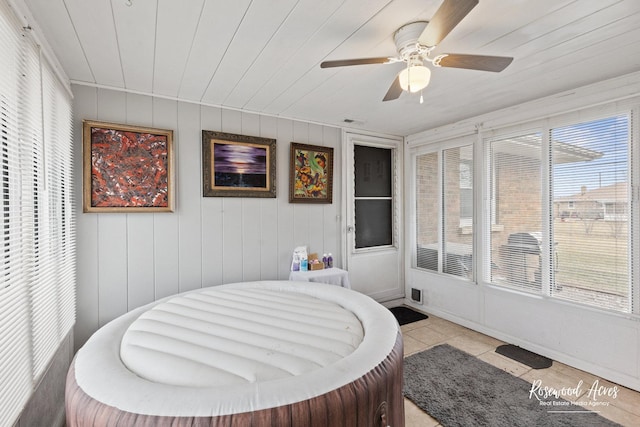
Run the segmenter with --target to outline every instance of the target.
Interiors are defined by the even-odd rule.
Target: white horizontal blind
[[[415,155],[416,217],[416,246],[415,267],[457,276],[469,280],[473,279],[472,259],[473,215],[473,144],[468,144]]]
[[[0,47],[3,51],[0,72],[0,154],[3,214],[0,268],[0,425],[12,425],[19,415],[63,338],[68,334],[75,318],[75,258],[71,187],[71,101],[63,86],[54,76],[48,64],[42,63],[38,47],[24,31],[5,0],[0,0]]]
[[[487,162],[486,176],[488,199],[485,204],[489,217],[486,222],[483,242],[490,251],[490,265],[486,266],[485,276],[494,284],[621,312],[631,312],[633,279],[631,256],[632,238],[630,220],[633,216],[631,199],[631,155],[632,149],[631,112],[551,128],[546,132],[524,132],[485,139]]]
[[[443,272],[467,279],[472,279],[472,253],[473,196],[473,145],[465,145],[444,150],[442,154],[443,164],[442,180],[443,184],[443,226]]]
[[[488,275],[491,283],[537,293],[541,292],[542,233],[543,229],[542,214],[542,140],[540,132],[526,132],[505,137],[497,137],[486,141],[488,157],[488,190],[490,197],[487,204],[490,222],[485,226],[485,239],[489,242],[490,264]]]
[[[622,114],[550,129],[553,172],[553,204],[554,208],[553,225],[555,245],[555,283],[551,292],[556,297],[624,312],[629,312],[631,308],[630,245],[630,162],[629,154],[631,146],[630,114]]]
[[[439,152],[432,152],[415,156],[415,177],[416,187],[415,191],[416,207],[416,267],[439,272],[439,213],[438,215],[441,183],[439,177]]]
[[[42,134],[42,101],[40,79],[39,50],[28,37],[24,37],[22,46],[24,59],[21,80],[21,94],[19,107],[20,139],[20,151],[21,159],[20,170],[15,173],[20,174],[21,186],[21,215],[22,219],[21,238],[23,242],[22,262],[27,272],[26,281],[30,297],[28,309],[30,309],[33,303],[39,303],[33,299],[33,288],[39,281],[37,266],[37,249],[39,229],[38,214],[41,196],[39,192],[41,185],[39,172],[42,168],[41,154]],[[30,314],[31,342],[31,354],[26,355],[31,359],[33,372],[32,376],[36,375],[33,357],[37,338],[33,333],[39,330],[35,327],[33,316]]]
[[[38,144],[37,156],[38,162],[37,175],[36,224],[35,249],[36,269],[31,288],[35,375],[39,376],[46,367],[61,341],[74,323],[75,275],[74,263],[75,251],[71,243],[74,239],[71,204],[71,161],[72,155],[71,120],[68,97],[48,63],[42,61],[42,76],[43,130],[44,144]]]
[[[29,242],[23,239],[23,229],[27,227],[27,215],[23,216],[21,201],[21,193],[22,183],[20,173],[25,158],[21,156],[19,107],[22,96],[21,77],[23,68],[22,39],[19,22],[14,18],[5,1],[0,4],[0,49],[2,53],[2,65],[0,69],[0,120],[2,143],[2,186],[3,208],[2,253],[0,271],[2,275],[0,291],[0,403],[0,425],[11,425],[29,396],[32,388],[31,343],[30,323],[28,307],[29,301],[28,295],[29,267],[25,264],[23,254],[28,251]]]

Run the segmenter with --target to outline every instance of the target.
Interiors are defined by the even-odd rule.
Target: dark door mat
[[[424,314],[403,306],[396,307],[390,308],[390,310],[397,319],[399,324],[403,325],[426,319],[429,317]]]
[[[505,344],[497,347],[495,351],[500,354],[524,364],[534,369],[544,369],[552,366],[553,361],[550,359],[511,344]]]

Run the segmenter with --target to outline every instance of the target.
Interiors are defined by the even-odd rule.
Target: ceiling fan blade
[[[434,58],[433,62],[434,66],[442,67],[461,68],[475,70],[498,72],[503,70],[513,61],[512,57],[489,56],[479,55],[457,54],[443,54]]]
[[[398,75],[390,87],[388,91],[383,99],[383,101],[388,101],[397,99],[402,94],[403,90],[401,86],[400,87],[400,82],[399,75]]]
[[[445,0],[429,22],[418,40],[420,44],[432,47],[438,45],[463,18],[478,4],[479,0]]]
[[[325,61],[320,64],[321,68],[326,68],[348,66],[356,65],[377,64],[384,64],[393,62],[397,62],[396,58],[384,57],[377,57],[373,58],[369,58],[353,59],[341,60]]]

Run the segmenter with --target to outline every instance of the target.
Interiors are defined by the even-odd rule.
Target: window
[[[629,160],[630,140],[630,115],[624,114],[552,128],[550,134],[552,161],[552,183],[553,205],[560,205],[567,200],[572,200],[575,214],[568,218],[553,217],[552,227],[555,244],[554,285],[551,290],[552,296],[626,312],[630,311],[630,230],[628,216],[630,210],[629,195],[630,164]]]
[[[413,268],[457,276],[495,286],[625,313],[639,313],[637,258],[639,248],[637,200],[638,175],[633,173],[639,163],[633,127],[635,110],[619,110],[619,104],[608,106],[610,114],[603,114],[604,106],[587,119],[589,109],[507,129],[482,130],[474,139],[442,142],[413,148],[410,154],[414,173],[415,245]],[[473,247],[483,248],[481,256],[474,257]],[[474,159],[474,144],[483,157]]]
[[[472,227],[473,211],[473,187],[472,183],[473,175],[473,163],[468,159],[460,159],[460,175],[459,179],[460,185],[460,227]],[[466,150],[470,152],[472,150]]]
[[[439,263],[439,213],[440,183],[438,174],[440,157],[438,151],[415,156],[416,182],[415,196],[416,200],[416,267],[440,272]]]
[[[488,169],[485,173],[489,198],[484,205],[490,216],[485,223],[484,244],[490,254],[490,266],[484,270],[484,277],[490,283],[589,305],[630,313],[632,281],[630,248],[632,244],[629,221],[631,208],[629,183],[631,178],[630,153],[631,148],[630,113],[553,127],[543,131],[524,132],[514,135],[486,138],[484,143]],[[489,226],[499,222],[502,228],[498,232]]]
[[[464,145],[426,153],[415,156],[416,184],[416,267],[450,274],[468,279],[472,278],[473,170],[473,145]]]
[[[369,248],[383,246],[389,246],[393,244],[393,205],[392,182],[392,149],[359,145],[355,144],[354,149],[355,203],[355,224],[356,228],[355,241],[355,249]]]
[[[518,135],[490,139],[486,142],[489,170],[487,175],[491,181],[488,186],[491,190],[490,199],[493,209],[487,209],[490,213],[489,224],[499,224],[502,231],[496,231],[491,227],[485,227],[485,236],[488,248],[490,267],[486,273],[491,283],[513,286],[525,290],[539,291],[541,287],[541,240],[543,228],[542,217],[541,134],[537,132],[529,132]]]
[[[0,69],[0,151],[3,219],[2,224],[2,250],[0,257],[0,400],[0,425],[13,425],[62,341],[70,331],[75,319],[75,260],[72,189],[71,184],[71,101],[67,90],[41,55],[38,47],[15,17],[6,2],[0,2],[0,44],[3,54],[3,65]]]

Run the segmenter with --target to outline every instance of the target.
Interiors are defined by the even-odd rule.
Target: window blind
[[[632,312],[633,267],[631,252],[633,245],[632,226],[631,159],[632,147],[631,116],[630,112],[553,127],[543,132],[524,132],[518,135],[498,136],[486,140],[488,166],[485,177],[489,196],[486,205],[490,217],[485,225],[484,241],[489,250],[491,266],[486,268],[485,275],[491,283],[621,312]],[[548,160],[549,168],[542,167]]]
[[[468,279],[472,279],[472,242],[473,236],[472,232],[473,216],[473,145],[467,145],[444,150],[442,154],[443,164],[443,216],[443,252],[444,256],[443,267],[444,272]]]
[[[630,114],[621,114],[550,129],[552,156],[553,231],[556,244],[554,262],[554,286],[550,289],[555,297],[626,312],[631,311],[630,230],[631,209],[630,196]]]
[[[525,132],[521,134],[487,140],[490,167],[487,171],[490,200],[488,200],[489,222],[485,227],[485,241],[489,242],[490,266],[487,272],[491,283],[538,293],[541,289],[542,231],[542,174],[541,161],[542,157],[541,132]]]
[[[51,67],[41,57],[39,48],[25,31],[6,1],[0,2],[0,47],[3,53],[3,64],[0,69],[0,144],[3,219],[2,224],[2,251],[0,257],[0,400],[0,425],[13,425],[59,346],[70,330],[75,320],[75,244],[71,172],[71,101],[65,87],[55,76]]]
[[[467,279],[473,279],[473,253],[472,249],[473,229],[473,145],[462,145],[415,156],[416,202],[416,267],[457,276]]]
[[[32,384],[31,353],[31,338],[28,307],[29,299],[27,284],[28,266],[23,261],[22,254],[26,251],[28,243],[22,237],[23,221],[21,209],[21,178],[19,174],[23,160],[20,150],[19,109],[21,96],[20,77],[23,69],[22,38],[19,31],[20,26],[6,3],[2,2],[0,6],[0,41],[3,54],[3,65],[0,69],[0,99],[2,110],[2,180],[3,202],[3,249],[0,270],[2,274],[2,286],[0,290],[0,399],[3,403],[0,407],[0,425],[11,425],[31,393]]]
[[[438,173],[439,167],[439,152],[432,152],[415,156],[416,237],[416,267],[439,272],[439,242],[439,199],[442,193],[439,189],[440,181]]]
[[[68,99],[63,86],[59,82],[47,61],[42,61],[43,140],[45,144],[38,144],[37,156],[39,166],[37,172],[38,182],[36,218],[37,229],[34,244],[36,263],[35,279],[32,285],[33,313],[32,318],[34,334],[34,367],[37,377],[41,374],[58,347],[60,341],[72,327],[75,317],[74,313],[75,295],[75,271],[74,267],[75,249],[71,243],[74,239],[72,213],[68,208],[72,203],[70,191],[72,178],[71,173],[72,146],[71,139],[71,117]]]

